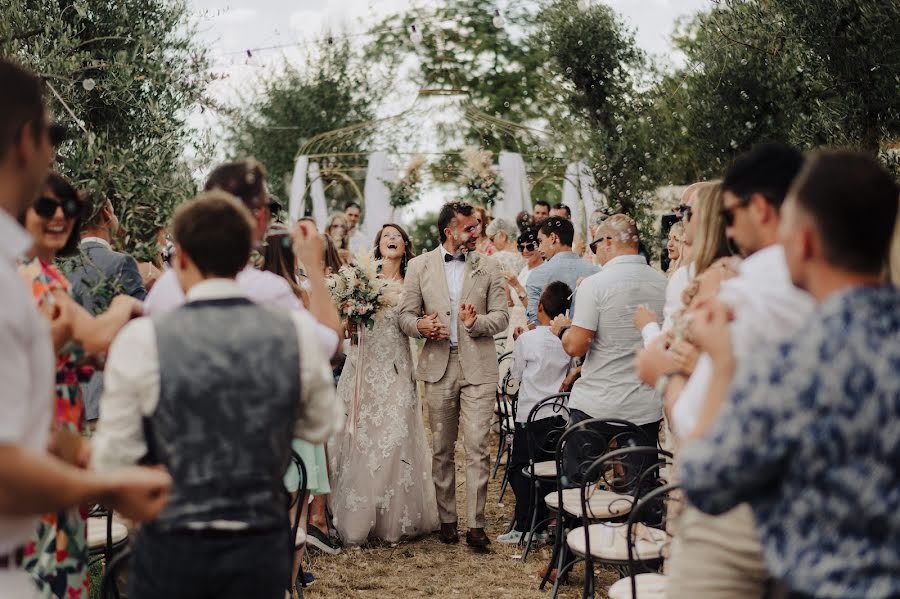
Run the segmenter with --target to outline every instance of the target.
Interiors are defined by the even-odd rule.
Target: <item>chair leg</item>
[[[564,536],[564,522],[565,516],[563,511],[557,511],[557,522],[556,533],[554,536],[554,547],[548,565],[547,570],[539,586],[539,590],[543,590],[548,582],[553,568],[553,564],[556,563],[562,551],[565,546],[563,542]],[[556,571],[559,571],[559,566]]]
[[[530,511],[531,517],[531,524],[529,532],[525,537],[525,549],[522,555],[522,563],[526,562],[533,541],[533,537],[538,523],[537,516],[537,506],[539,491],[539,481],[535,478],[533,479],[532,492],[532,499]]]
[[[509,470],[508,466],[509,460],[509,455],[507,459],[507,464],[501,484],[500,495],[499,493],[498,503],[502,503],[506,490],[509,484]]]
[[[595,595],[595,584],[593,566],[593,562],[589,557],[585,557],[584,561],[585,567],[585,575],[582,599],[593,599]]]

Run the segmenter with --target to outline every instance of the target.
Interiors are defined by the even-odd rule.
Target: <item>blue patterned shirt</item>
[[[900,596],[900,290],[889,288],[859,288],[831,297],[819,307],[797,338],[770,351],[762,351],[738,372],[723,412],[705,438],[687,445],[681,455],[682,482],[690,502],[703,511],[717,515],[743,502],[751,503],[761,537],[766,564],[772,574],[794,591],[825,599],[876,599]]]
[[[528,322],[537,324],[537,309],[540,297],[545,286],[551,282],[562,281],[574,292],[579,278],[585,278],[597,273],[600,269],[596,266],[586,261],[573,252],[560,252],[533,270],[529,275],[526,285],[526,290],[528,303],[526,311]]]

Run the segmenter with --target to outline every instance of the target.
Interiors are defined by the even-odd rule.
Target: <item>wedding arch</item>
[[[586,235],[586,217],[598,206],[605,205],[605,198],[595,188],[593,175],[584,161],[551,154],[546,149],[552,137],[547,131],[486,114],[475,106],[466,90],[458,88],[420,89],[410,108],[393,115],[321,133],[307,140],[297,151],[290,189],[289,214],[293,221],[310,212],[321,230],[328,218],[326,191],[331,186],[346,183],[364,209],[363,233],[370,237],[386,222],[397,220],[396,208],[392,204],[391,186],[396,183],[402,166],[415,157],[428,165],[424,175],[425,183],[446,186],[457,182],[467,168],[459,155],[462,146],[498,145],[503,148],[496,156],[482,152],[498,177],[497,201],[490,207],[493,216],[514,219],[520,211],[531,211],[531,192],[537,185],[549,183],[560,188],[563,203],[571,207],[576,228]],[[460,127],[464,122],[467,133],[477,132],[479,140],[466,139]],[[362,188],[356,181],[364,181]]]

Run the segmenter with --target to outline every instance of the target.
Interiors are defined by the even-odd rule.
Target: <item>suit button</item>
[[[450,311],[447,311],[446,314],[448,316],[450,315]]]

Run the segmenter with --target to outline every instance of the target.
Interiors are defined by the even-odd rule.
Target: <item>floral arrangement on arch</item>
[[[459,155],[464,159],[459,182],[466,190],[465,194],[470,202],[481,205],[490,210],[495,203],[503,200],[503,193],[500,185],[501,179],[493,164],[493,153],[487,150],[483,150],[475,146],[466,146]]]
[[[418,199],[420,186],[422,180],[421,173],[421,169],[426,163],[425,157],[421,155],[414,156],[406,167],[402,176],[398,181],[383,181],[389,192],[389,203],[394,208],[400,208],[413,203]]]
[[[378,277],[381,261],[374,258],[367,250],[357,255],[349,265],[342,266],[337,273],[331,275],[325,280],[332,300],[342,318],[354,323],[357,327],[371,329],[387,308],[397,305],[400,297],[401,287],[397,281],[383,279]]]

